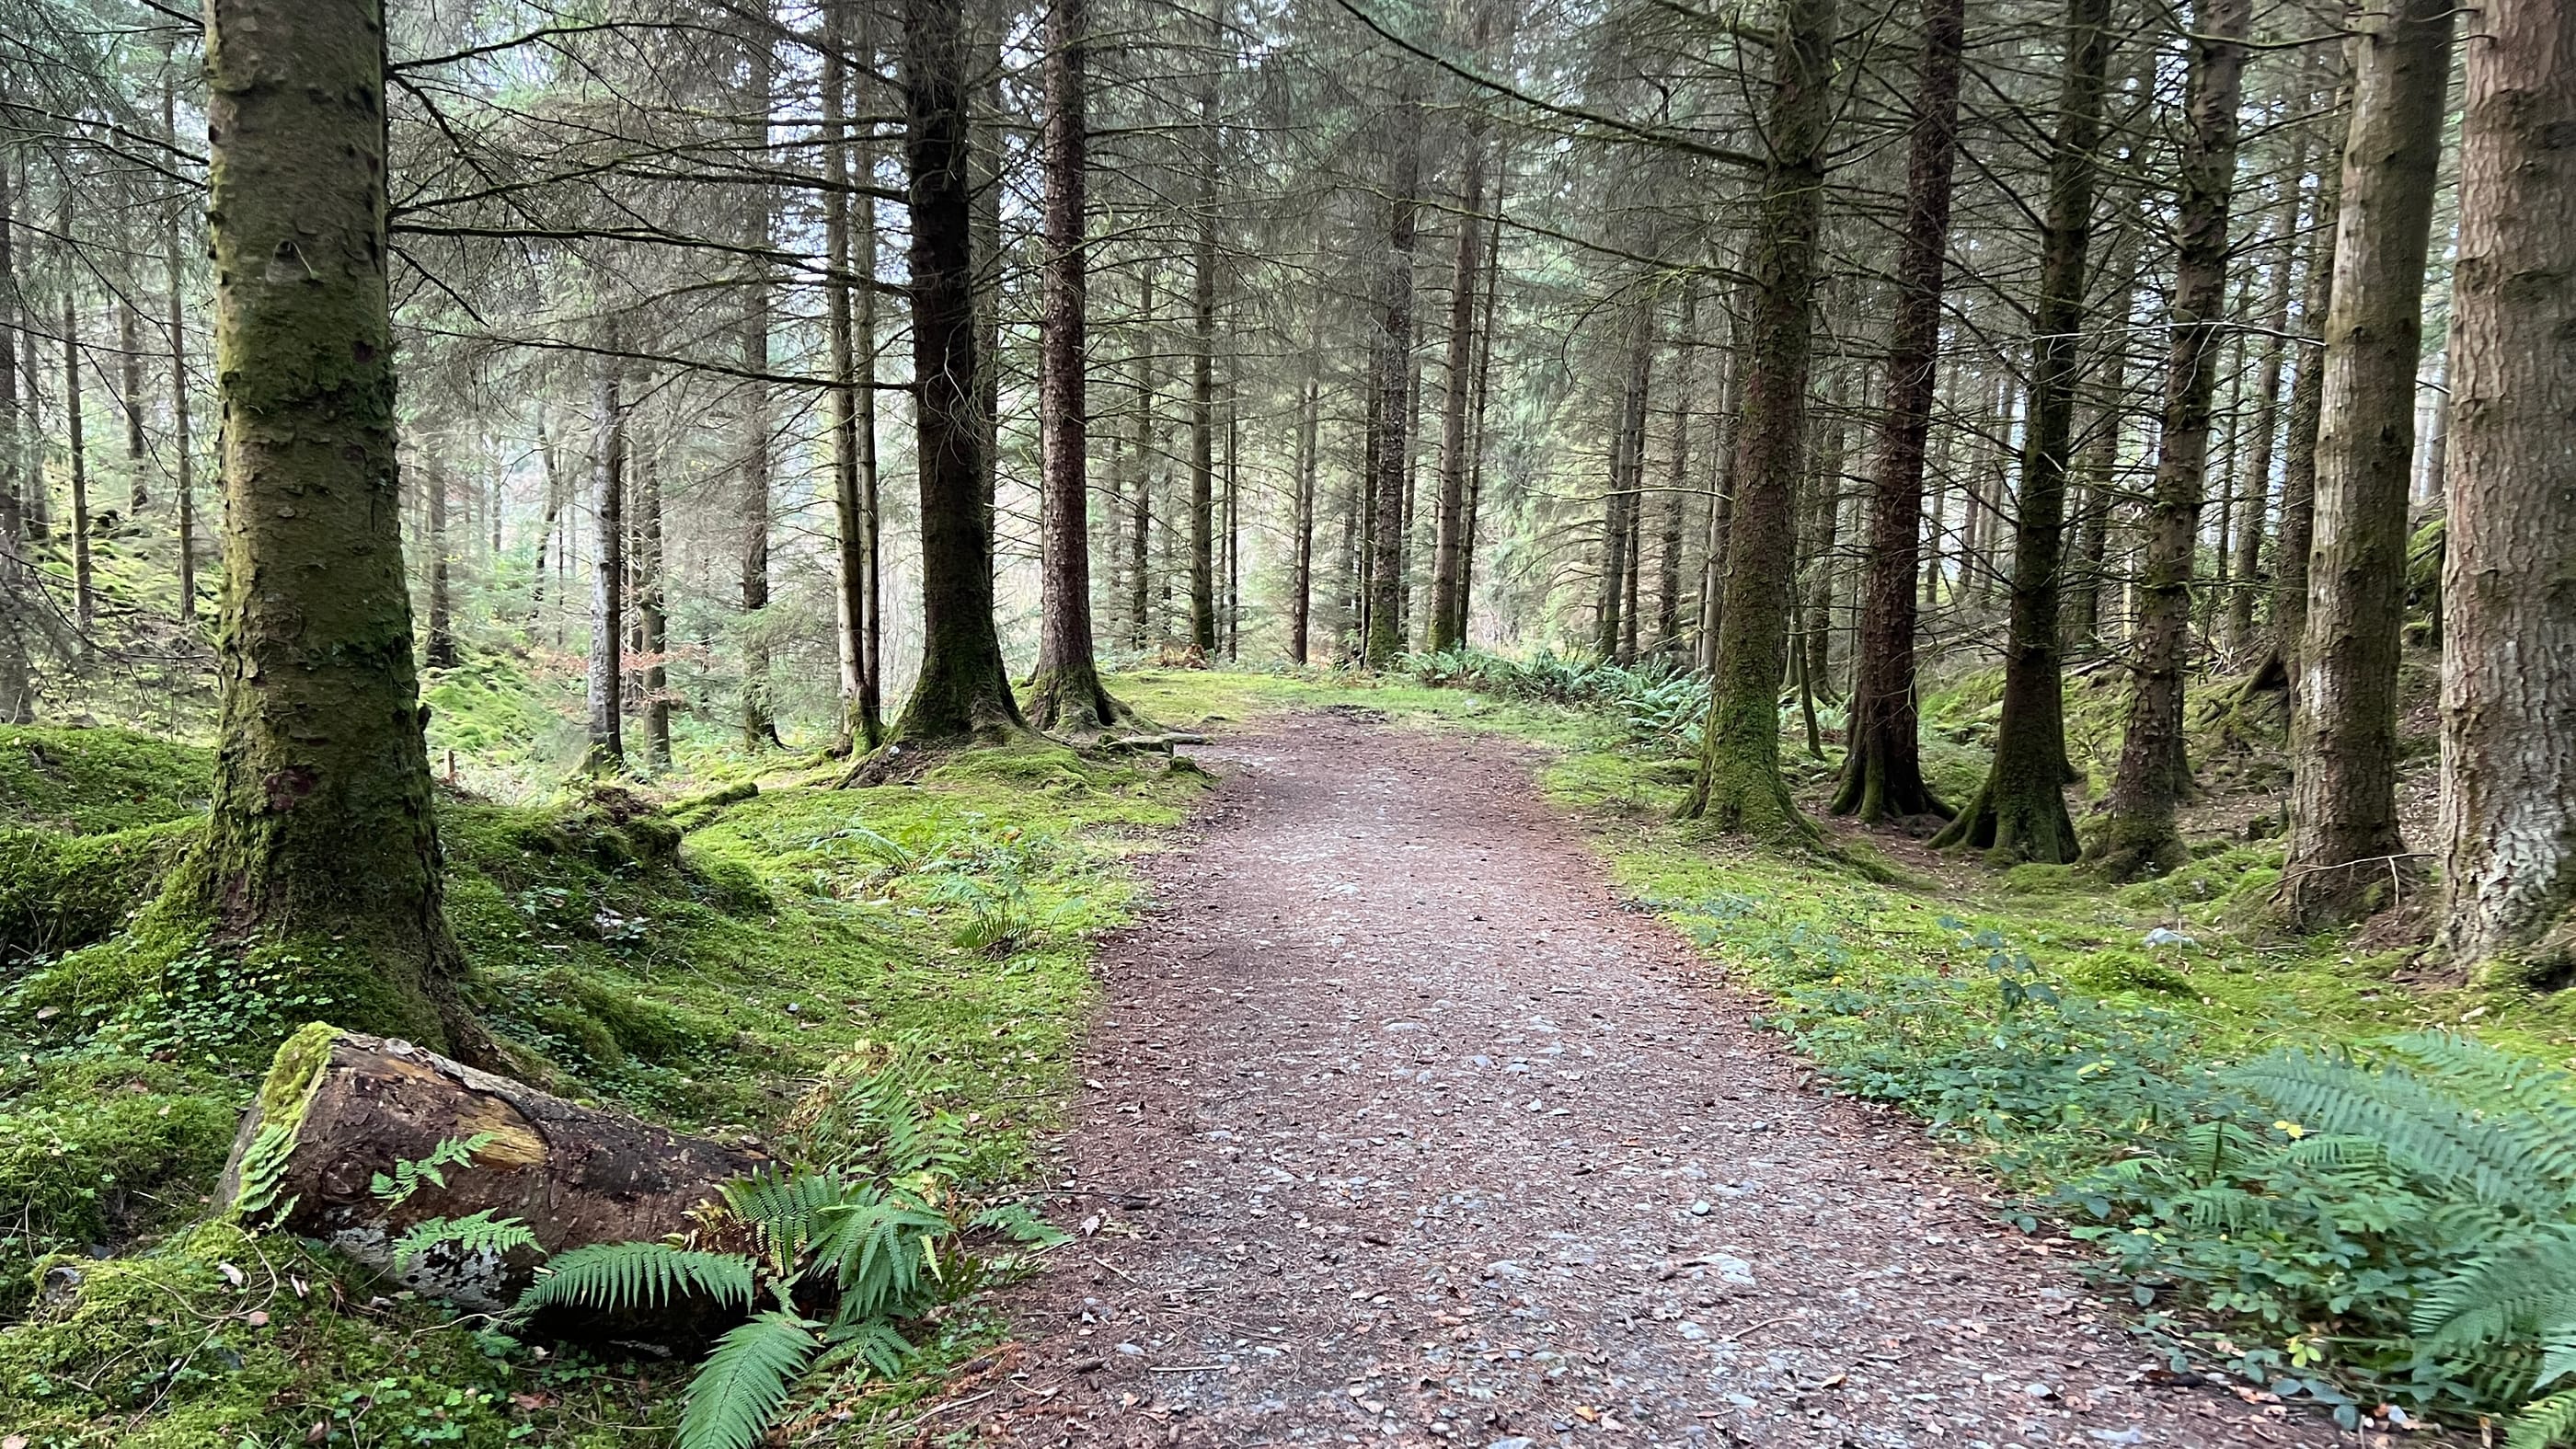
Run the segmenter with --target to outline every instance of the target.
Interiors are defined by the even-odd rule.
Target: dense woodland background
[[[2271,840],[2225,885],[2228,930],[2283,951],[2384,953],[2442,989],[2554,992],[2576,953],[2576,473],[2569,467],[2576,33],[2542,0],[2265,0],[1504,4],[1497,0],[395,3],[303,26],[252,0],[197,15],[143,0],[0,0],[0,720],[213,744],[210,831],[134,887],[215,937],[350,942],[343,1007],[504,1069],[559,1052],[492,1002],[444,915],[439,810],[675,799],[791,764],[844,786],[907,779],[959,749],[1074,740],[1099,760],[1168,751],[1197,721],[1165,670],[1247,669],[1321,689],[1409,678],[1493,699],[1601,706],[1696,843],[1742,839],[1858,871],[1930,871],[1953,894],[2150,882]],[[279,304],[342,243],[368,252],[352,287]],[[9,942],[17,969],[78,956],[59,914]]]

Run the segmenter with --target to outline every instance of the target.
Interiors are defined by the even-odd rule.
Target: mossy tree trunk
[[[2344,156],[2332,307],[2328,314],[2306,619],[2293,724],[2289,851],[2277,899],[2294,925],[2306,930],[2347,920],[2394,902],[2387,887],[2405,849],[2396,817],[2397,707],[2421,318],[2456,9],[2440,0],[2400,0],[2382,27],[2357,39],[2354,102]]]
[[[2442,703],[2445,896],[2440,940],[2460,959],[2474,964],[2514,952],[2530,980],[2565,980],[2576,961],[2576,729],[2576,488],[2576,463],[2568,452],[2569,418],[2576,413],[2576,374],[2568,365],[2568,321],[2576,312],[2576,99],[2576,11],[2555,0],[2488,0],[2468,65],[2454,318],[2444,594],[2447,619]]]
[[[868,492],[861,471],[872,463],[861,454],[860,417],[863,399],[870,410],[869,427],[873,432],[873,388],[860,384],[855,292],[850,188],[854,179],[848,105],[849,0],[824,0],[820,74],[826,249],[826,348],[831,380],[825,399],[833,484],[836,633],[842,710],[836,748],[873,749],[881,727],[864,703],[868,665],[869,585]],[[872,275],[864,289],[874,295]]]
[[[1742,416],[1737,428],[1734,500],[1721,621],[1699,767],[1683,813],[1730,831],[1810,835],[1780,775],[1778,703],[1793,600],[1791,560],[1796,544],[1795,496],[1803,462],[1819,222],[1831,115],[1836,0],[1789,0],[1776,45],[1767,129],[1770,151],[1761,190],[1752,261],[1754,296],[1743,371]]]
[[[2129,651],[2132,673],[2123,744],[2090,864],[2115,881],[2173,870],[2189,860],[2175,814],[2191,783],[2184,738],[2184,671],[2189,640],[2192,577],[2207,477],[2217,362],[2226,317],[2229,227],[2251,0],[2199,0],[2194,9],[2186,104],[2189,129],[2181,159],[2176,276],[2172,304],[2165,397],[2137,620]]]
[[[216,774],[203,868],[184,876],[228,936],[292,942],[316,964],[350,963],[333,1015],[345,1023],[466,1049],[478,1039],[453,992],[462,961],[443,914],[438,845],[400,537],[393,360],[387,283],[383,12],[380,0],[217,0],[208,7],[207,55],[216,373],[226,498]]]
[[[173,201],[166,210],[163,235],[170,373],[172,495],[176,512],[177,617],[191,625],[197,617],[197,524],[194,499],[194,465],[184,287],[183,202]],[[162,88],[163,135],[176,145],[176,67],[171,66]]]
[[[1926,442],[1937,389],[1942,298],[1956,156],[1959,85],[1964,33],[1964,0],[1926,0],[1922,8],[1923,49],[1917,75],[1905,218],[1898,263],[1896,308],[1873,482],[1871,524],[1845,761],[1831,809],[1874,825],[1888,818],[1952,813],[1925,783],[1921,769],[1916,691],[1917,576],[1922,537]]]
[[[1979,790],[1933,844],[1982,850],[1996,863],[2061,863],[2075,859],[2079,848],[2063,794],[2067,781],[2059,607],[2065,506],[2080,340],[2084,321],[2092,207],[2111,38],[2108,0],[2071,0],[2041,248],[2040,294],[2035,312],[2021,486],[2016,508],[2004,690],[1992,764]]]
[[[1363,662],[1372,669],[1387,667],[1405,647],[1402,614],[1405,515],[1411,450],[1414,254],[1423,121],[1418,103],[1408,95],[1383,117],[1390,158],[1385,260],[1382,265],[1380,334],[1377,339],[1374,393],[1376,446],[1371,477],[1374,494]]]
[[[1008,737],[1027,730],[1007,675],[993,616],[992,542],[986,496],[986,425],[981,413],[966,86],[966,47],[962,17],[950,0],[905,0],[900,68],[907,113],[906,139],[912,236],[909,283],[914,357],[916,438],[923,577],[923,660],[917,681],[889,736],[892,750]]]
[[[1087,458],[1088,420],[1086,394],[1087,240],[1085,230],[1088,7],[1084,0],[1058,0],[1048,15],[1044,86],[1044,291],[1041,316],[1040,401],[1043,442],[1042,597],[1039,653],[1028,705],[1029,719],[1043,729],[1092,731],[1106,729],[1130,713],[1103,686],[1094,655]]]

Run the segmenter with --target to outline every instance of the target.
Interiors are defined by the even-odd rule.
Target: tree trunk
[[[1622,652],[1628,590],[1633,561],[1631,552],[1651,365],[1656,339],[1650,300],[1634,303],[1626,349],[1627,369],[1610,438],[1608,477],[1604,500],[1602,563],[1595,615],[1595,652],[1604,662],[1617,660]]]
[[[590,1244],[650,1241],[694,1227],[693,1211],[720,1200],[720,1186],[769,1165],[766,1156],[567,1101],[399,1040],[357,1034],[316,1023],[286,1041],[242,1122],[214,1198],[247,1220],[325,1242],[416,1290],[486,1312],[507,1309],[532,1278],[535,1257],[443,1245],[397,1271],[393,1246],[408,1230],[435,1217],[453,1220],[481,1212],[522,1222],[548,1255]],[[480,1141],[468,1162],[442,1168],[443,1185],[429,1184],[390,1206],[371,1189],[379,1174],[429,1159],[444,1143]]]
[[[1156,454],[1155,413],[1154,262],[1148,258],[1141,271],[1138,337],[1133,359],[1137,377],[1137,453],[1139,474],[1129,527],[1129,647],[1142,651],[1151,641],[1149,537],[1153,503]]]
[[[1695,288],[1684,286],[1677,343],[1679,353],[1673,387],[1674,419],[1666,486],[1659,506],[1656,632],[1655,653],[1667,659],[1678,659],[1683,643],[1681,619],[1682,552],[1685,529],[1685,506],[1689,488],[1690,426],[1698,349]]]
[[[33,631],[35,604],[24,553],[27,531],[22,489],[40,486],[25,465],[19,385],[19,281],[15,265],[15,195],[9,163],[0,159],[0,724],[32,723],[36,711],[29,637]]]
[[[2253,0],[2201,0],[2192,17],[2191,71],[2186,102],[2191,131],[2185,143],[2163,418],[2158,429],[2155,494],[2148,506],[2146,565],[2139,578],[2137,626],[2130,638],[2129,710],[2103,828],[2091,847],[2092,864],[2113,881],[2165,873],[2191,859],[2173,810],[2191,790],[2191,765],[2183,750],[2183,670],[2191,641],[2191,579],[2200,531],[2200,506],[2209,481],[2210,404],[2217,391],[2219,349],[2227,319],[2227,225],[2236,178],[2237,106],[2244,96],[2245,35],[2253,20]]]
[[[1289,658],[1300,666],[1309,662],[1313,574],[1313,548],[1316,517],[1321,350],[1321,309],[1310,320],[1310,334],[1298,421],[1289,616]]]
[[[854,420],[863,581],[857,601],[864,621],[858,636],[858,690],[851,725],[858,748],[873,750],[883,741],[885,556],[876,385],[879,333],[878,292],[875,284],[879,255],[877,203],[872,193],[857,195],[853,266],[856,277],[853,324]],[[875,177],[876,148],[862,136],[851,148],[848,168],[854,179]],[[876,53],[873,7],[861,6],[857,40],[872,72]],[[851,0],[830,0],[835,10],[846,9]]]
[[[1463,642],[1464,610],[1459,595],[1465,545],[1463,531],[1467,469],[1468,429],[1475,350],[1474,324],[1480,239],[1479,214],[1484,204],[1484,119],[1482,111],[1471,112],[1464,141],[1467,159],[1463,209],[1452,273],[1443,404],[1443,439],[1439,493],[1436,509],[1431,611],[1427,648],[1434,653],[1455,649]]]
[[[1458,580],[1453,593],[1457,639],[1462,646],[1469,643],[1479,519],[1485,463],[1485,422],[1495,339],[1496,306],[1499,289],[1499,248],[1502,226],[1486,227],[1482,313],[1477,332],[1477,347],[1468,444],[1469,462],[1467,486],[1461,516]],[[1495,179],[1493,210],[1500,217],[1507,172],[1500,172]]]
[[[1094,656],[1091,598],[1086,402],[1087,242],[1085,231],[1087,6],[1084,0],[1056,0],[1048,15],[1044,84],[1044,265],[1039,386],[1042,440],[1042,596],[1039,650],[1027,715],[1041,729],[1095,732],[1108,728],[1130,713],[1102,685]]]
[[[1405,509],[1410,456],[1408,424],[1412,414],[1413,289],[1421,118],[1419,104],[1409,95],[1383,118],[1391,151],[1387,220],[1387,248],[1381,276],[1381,317],[1376,379],[1377,411],[1372,560],[1363,662],[1372,670],[1387,667],[1405,646],[1401,620]]]
[[[72,515],[75,613],[82,652],[86,654],[92,643],[91,635],[95,620],[95,593],[78,318],[70,288],[66,285],[61,312],[65,384],[66,441]],[[67,206],[62,223],[62,236],[71,236]]]
[[[2252,526],[2240,534],[2235,587],[2230,596],[2229,647],[2241,652],[2255,644],[2254,607],[2276,447],[2280,428],[2283,368],[2289,324],[2290,276],[2295,248],[2290,243],[2299,221],[2299,189],[2309,164],[2304,127],[2295,150],[2290,184],[2276,207],[2276,231],[2281,244],[2266,285],[2265,335],[2259,356],[2252,444],[2244,475],[2253,481]],[[2278,545],[2276,540],[2274,568],[2278,568]]]
[[[380,0],[221,0],[207,11],[215,343],[225,510],[217,769],[202,867],[180,877],[233,940],[293,943],[308,950],[302,985],[333,998],[340,1020],[478,1054],[483,1041],[452,990],[463,963],[443,914],[438,837],[413,659],[413,629],[399,533],[393,353],[388,301],[383,113],[384,27]]]
[[[2069,0],[2066,59],[2052,154],[2025,430],[2022,483],[2018,498],[2002,708],[1991,769],[1977,793],[1933,844],[1980,849],[1998,864],[2068,862],[2079,848],[2063,796],[2068,770],[2064,740],[2061,649],[2058,613],[2065,501],[2079,345],[2085,317],[2087,255],[2111,34],[2108,0]]]
[[[1727,550],[1737,566],[1725,572],[1725,597],[1699,766],[1684,815],[1711,820],[1722,830],[1805,835],[1813,830],[1798,813],[1780,774],[1778,704],[1792,603],[1790,570],[1777,566],[1795,553],[1795,493],[1802,468],[1819,226],[1832,108],[1836,0],[1788,0],[1774,55],[1773,87],[1766,127],[1770,150],[1762,185],[1751,269],[1755,284],[1743,408],[1736,441],[1735,500]]]
[[[453,632],[449,555],[449,484],[446,475],[434,467],[425,467],[423,472],[427,499],[428,582],[426,628],[423,649],[425,663],[432,668],[454,667],[459,654]]]
[[[881,728],[872,711],[862,708],[868,668],[869,578],[868,490],[863,485],[859,415],[863,395],[872,411],[873,387],[860,385],[854,292],[873,288],[873,276],[855,277],[849,189],[854,180],[847,114],[850,0],[824,0],[820,83],[823,120],[824,204],[828,282],[826,289],[826,344],[832,383],[825,396],[833,481],[836,636],[842,710],[836,746],[858,753],[874,748]]]
[[[994,621],[991,518],[985,491],[987,432],[979,403],[983,360],[978,354],[963,20],[950,0],[905,0],[901,73],[907,108],[906,143],[912,236],[910,277],[923,582],[923,655],[920,675],[892,731],[889,750],[1019,735],[1026,727],[1009,683]]]
[[[590,604],[590,639],[586,673],[587,753],[581,769],[592,775],[616,774],[625,768],[623,733],[623,636],[626,611],[624,501],[627,421],[621,395],[618,327],[614,317],[603,321],[602,353],[594,360],[592,462],[596,543]]]
[[[2358,68],[2343,173],[2332,307],[2328,315],[2307,614],[2293,727],[2289,849],[2278,900],[2297,929],[2312,930],[2391,905],[2404,849],[2396,815],[2397,693],[2406,570],[2407,520],[2423,295],[2456,9],[2442,0],[2399,0],[2383,29],[2355,40]]]
[[[2340,164],[2324,169],[2312,206],[2299,325],[2301,339],[2289,401],[2276,562],[2267,621],[2271,658],[2254,672],[2252,683],[2267,687],[2277,683],[2296,697],[2307,609],[2309,558],[2312,547],[2318,440],[2321,428],[2325,356],[2322,330],[2331,305],[2336,235],[2340,217]]]
[[[770,367],[770,265],[762,253],[772,245],[771,195],[765,184],[754,182],[745,186],[744,245],[750,250],[740,342],[743,382],[740,499],[742,537],[740,579],[744,648],[740,719],[743,747],[753,751],[781,747],[774,720],[770,651],[765,616],[770,600],[769,566],[772,474],[770,394],[764,377]],[[743,100],[749,116],[747,142],[766,148],[774,84],[774,54],[766,0],[761,0],[746,44],[747,82]]]
[[[2459,960],[2474,964],[2510,957],[2531,982],[2564,982],[2576,953],[2576,736],[2566,723],[2576,717],[2576,475],[2567,446],[2568,417],[2576,413],[2576,379],[2567,366],[2567,320],[2576,314],[2576,155],[2565,142],[2576,127],[2576,10],[2550,0],[2491,0],[2481,13],[2486,38],[2468,52],[2447,465],[2442,780],[2445,887],[2440,942]]]
[[[1212,72],[1200,95],[1200,166],[1193,262],[1192,461],[1189,531],[1190,644],[1203,658],[1213,655],[1217,645],[1214,574],[1215,430],[1214,374],[1216,274],[1215,200],[1217,180],[1216,119],[1217,96]]]
[[[1222,611],[1224,652],[1230,662],[1238,657],[1240,621],[1241,392],[1239,347],[1230,330],[1225,391],[1225,426],[1226,434],[1222,505],[1222,554],[1223,576]]]
[[[192,624],[197,617],[196,582],[196,522],[193,493],[193,454],[183,289],[184,276],[182,204],[173,202],[165,218],[164,247],[170,356],[172,489],[176,513],[177,614],[184,623]],[[175,142],[175,77],[167,77],[163,89],[163,133]]]
[[[1964,30],[1964,0],[1926,0],[1897,280],[1897,297],[1872,491],[1871,528],[1845,762],[1831,809],[1875,826],[1888,818],[1951,813],[1922,777],[1916,695],[1917,574],[1923,525],[1925,446],[1937,392],[1941,312],[1957,143],[1958,94]]]
[[[1829,684],[1835,561],[1841,508],[1843,425],[1839,412],[1846,399],[1838,380],[1830,396],[1836,415],[1828,417],[1818,439],[1806,540],[1806,569],[1802,577],[1801,599],[1804,617],[1799,627],[1800,673],[1806,693],[1834,702]]]
[[[636,510],[634,576],[634,609],[638,646],[646,769],[667,772],[673,764],[670,725],[671,707],[665,658],[668,640],[663,504],[657,441],[650,435],[636,457]]]
[[[1712,446],[1717,469],[1704,543],[1699,628],[1694,665],[1703,674],[1714,674],[1722,628],[1724,601],[1730,573],[1728,566],[1736,492],[1745,379],[1749,370],[1746,346],[1750,315],[1750,283],[1739,289],[1738,304],[1730,310],[1724,382]]]

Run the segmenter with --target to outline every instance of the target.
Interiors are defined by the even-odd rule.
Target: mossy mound
[[[212,751],[119,727],[0,726],[0,825],[85,834],[129,830],[200,815],[211,801]]]

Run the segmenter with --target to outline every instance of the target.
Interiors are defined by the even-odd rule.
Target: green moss
[[[212,751],[131,730],[107,727],[0,726],[0,824],[85,834],[127,830],[201,815],[211,798]]]
[[[151,900],[188,847],[202,837],[202,825],[194,819],[179,819],[100,834],[68,834],[41,828],[0,828],[0,969],[31,959],[50,956],[104,939],[121,927],[144,902]]]

